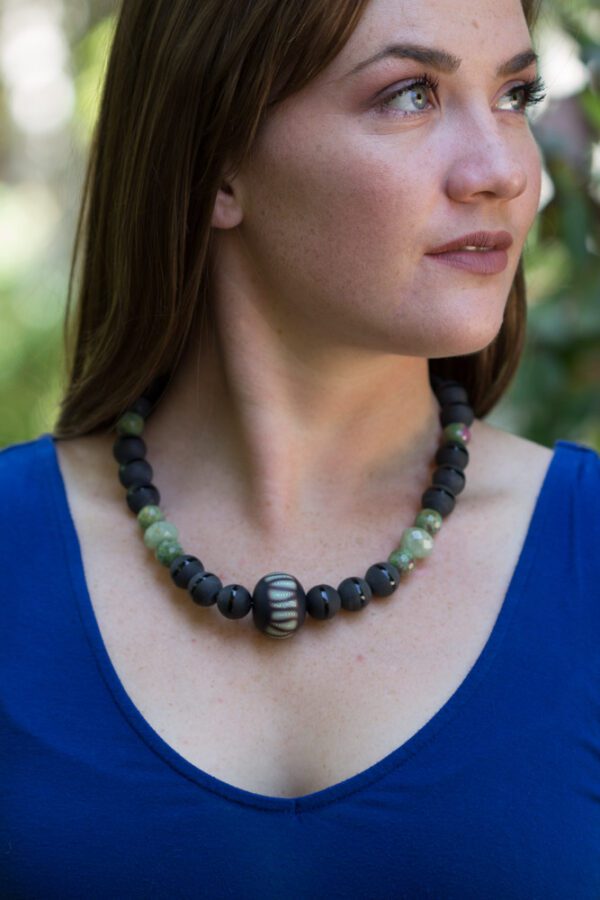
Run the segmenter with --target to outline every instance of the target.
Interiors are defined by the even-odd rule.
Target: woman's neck
[[[406,485],[425,484],[441,431],[438,404],[429,382],[427,360],[325,346],[320,354],[314,346],[300,355],[280,337],[274,340],[258,319],[239,315],[225,340],[219,339],[211,350],[191,341],[167,391],[148,420],[146,430],[149,458],[170,474],[169,495],[176,505],[187,501],[190,483],[198,486],[196,501],[202,496],[202,484],[220,482],[224,491],[235,490],[265,535],[276,534],[293,512],[308,514],[324,504],[342,516],[359,495],[384,504]]]

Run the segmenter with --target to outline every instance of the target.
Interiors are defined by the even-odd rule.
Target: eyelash
[[[388,105],[392,100],[406,92],[420,86],[424,86],[435,93],[439,85],[439,80],[424,73],[408,84],[396,90],[377,105],[376,109],[384,115],[398,115],[402,117],[410,117],[427,111],[425,110],[418,110],[413,113],[405,111],[392,109]],[[505,93],[523,92],[524,97],[523,106],[517,114],[525,114],[527,108],[542,101],[546,96],[545,84],[542,78],[539,76],[532,80],[516,85]]]

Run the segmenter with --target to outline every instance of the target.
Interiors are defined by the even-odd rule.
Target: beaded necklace
[[[151,397],[143,394],[117,421],[113,455],[119,464],[119,481],[127,489],[126,500],[130,510],[136,514],[146,546],[153,551],[159,563],[169,568],[174,585],[187,591],[194,603],[204,607],[216,605],[222,615],[230,619],[239,619],[251,612],[256,629],[269,637],[282,639],[292,637],[304,623],[306,613],[318,620],[330,619],[342,608],[353,612],[364,608],[372,598],[389,596],[414,568],[415,562],[429,556],[443,520],[454,509],[456,496],[466,487],[464,471],[469,461],[467,446],[471,437],[469,427],[475,418],[465,389],[458,381],[432,376],[432,387],[440,405],[441,441],[435,456],[436,467],[430,485],[421,496],[421,506],[412,526],[404,529],[398,545],[384,562],[377,562],[368,568],[364,577],[351,576],[342,580],[336,588],[328,584],[318,584],[306,592],[295,576],[281,572],[273,572],[260,578],[251,594],[243,585],[235,583],[224,585],[218,576],[207,570],[198,558],[185,552],[180,542],[177,528],[166,519],[160,507],[160,493],[152,483],[153,469],[146,459],[146,445],[142,437],[145,421],[154,407]]]

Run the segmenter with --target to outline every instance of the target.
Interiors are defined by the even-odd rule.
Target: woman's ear
[[[239,182],[234,178],[230,178],[229,180],[223,181],[218,191],[215,201],[211,223],[212,226],[216,228],[227,229],[235,227],[243,220],[243,212],[240,201],[239,194]]]

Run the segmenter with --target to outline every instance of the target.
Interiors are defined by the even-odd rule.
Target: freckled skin
[[[232,254],[241,257],[257,289],[252,300],[296,349],[326,334],[329,340],[395,353],[439,357],[477,351],[496,336],[522,248],[537,211],[541,180],[539,151],[524,115],[495,107],[509,88],[532,77],[532,69],[516,77],[494,79],[495,65],[532,44],[519,0],[463,0],[460,17],[455,15],[455,0],[373,2],[343,51],[318,78],[279,107],[264,126],[254,150],[238,179],[245,213],[238,229],[219,231],[225,263]],[[441,47],[464,58],[454,75],[441,75],[435,108],[408,119],[379,115],[367,108],[370,97],[424,71],[420,63],[390,59],[350,80],[337,80],[358,60],[366,58],[382,46],[382,36]],[[506,271],[491,278],[465,277],[423,260],[427,249],[466,232],[479,229],[508,230],[514,238]]]

